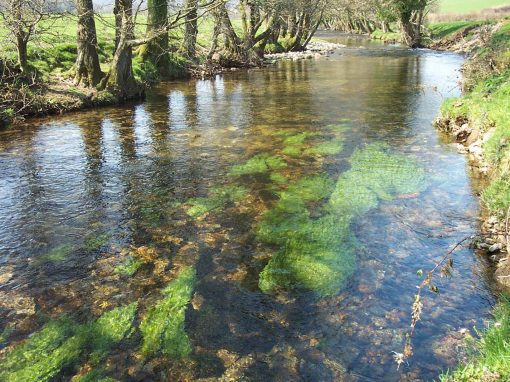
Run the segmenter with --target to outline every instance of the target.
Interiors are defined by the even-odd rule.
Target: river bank
[[[443,25],[444,35],[430,44],[431,48],[467,53],[471,56],[464,66],[462,86],[464,91],[461,97],[447,100],[443,103],[440,113],[435,122],[438,129],[446,133],[458,146],[458,151],[468,155],[470,165],[483,180],[483,185],[480,196],[483,209],[481,217],[481,239],[475,244],[478,248],[486,252],[495,265],[495,278],[504,294],[510,289],[509,225],[510,207],[510,128],[509,121],[510,99],[510,19],[498,22],[478,23],[455,23],[448,32],[448,24]],[[475,381],[507,381],[510,377],[510,366],[508,360],[510,353],[508,342],[510,335],[510,300],[504,297],[492,311],[493,321],[486,329],[480,332],[480,338],[473,343],[474,354],[454,370],[442,376],[442,382]]]

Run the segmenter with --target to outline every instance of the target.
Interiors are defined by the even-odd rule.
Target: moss
[[[379,199],[386,200],[392,200],[395,196],[423,191],[426,186],[426,179],[425,170],[403,155],[391,153],[387,146],[380,144],[372,144],[354,153],[351,158],[351,169],[344,173],[337,183],[329,203],[332,212],[339,215],[360,215],[377,206]]]
[[[303,152],[306,154],[331,155],[335,155],[339,153],[343,150],[344,138],[335,138],[331,140],[307,149]]]
[[[80,326],[70,319],[65,317],[48,323],[41,330],[30,337],[21,345],[17,347],[0,362],[0,380],[7,382],[15,382],[36,381],[45,382],[55,379],[63,369],[73,365],[85,354],[90,354],[97,359],[104,354],[115,344],[119,342],[130,332],[136,311],[137,303],[114,309],[106,313],[98,319]]]
[[[115,266],[114,272],[122,276],[133,276],[139,269],[143,264],[142,260],[133,256],[129,256],[127,260],[122,264],[116,267]]]
[[[185,330],[185,312],[190,301],[196,279],[195,269],[191,268],[186,268],[180,274],[177,279],[170,283],[163,291],[163,299],[148,311],[140,325],[140,329],[143,335],[143,344],[141,350],[144,355],[151,355],[161,353],[168,356],[176,358],[187,356],[191,351],[191,345]]]
[[[246,188],[239,186],[224,186],[212,189],[208,198],[196,198],[190,199],[187,203],[191,207],[187,210],[187,214],[192,217],[197,217],[209,212],[220,210],[225,207],[228,203],[232,203],[240,201],[249,192]]]
[[[306,139],[318,135],[318,133],[312,132],[303,132],[288,137],[283,141],[284,145],[302,145]]]
[[[285,146],[281,153],[290,156],[297,156],[301,155],[302,151],[304,148],[304,144],[305,140],[311,137],[319,135],[318,133],[312,132],[304,132],[288,136],[284,139],[283,143]]]
[[[268,154],[260,154],[253,157],[243,164],[233,166],[229,174],[231,176],[238,177],[236,176],[259,174],[266,173],[272,170],[278,170],[283,168],[287,166],[284,160],[277,156],[271,156]]]

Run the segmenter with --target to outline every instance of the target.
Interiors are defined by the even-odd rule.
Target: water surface
[[[430,380],[456,362],[464,329],[483,325],[483,314],[493,302],[485,262],[466,247],[457,253],[454,280],[439,280],[440,296],[426,294],[424,320],[417,326],[414,357],[398,372],[391,352],[401,351],[420,269],[427,270],[456,242],[477,230],[478,203],[462,156],[440,138],[431,124],[444,97],[457,95],[458,70],[464,59],[454,54],[410,50],[328,34],[328,39],[348,45],[327,59],[280,63],[266,69],[234,72],[211,79],[168,83],[151,90],[143,103],[35,120],[0,134],[0,326],[4,376],[24,380],[43,375],[42,380],[69,380],[76,375],[86,375],[92,380],[109,377],[122,381],[196,380],[277,381],[391,381]],[[324,188],[301,200],[306,221],[314,226],[328,219],[328,231],[319,227],[320,246],[333,256],[299,262],[306,243],[279,229],[296,218],[296,213],[272,226],[264,238],[260,230],[281,201],[301,179],[324,180]],[[356,158],[367,149],[383,150],[382,163],[356,165]],[[351,200],[368,181],[374,193],[369,207]],[[269,286],[260,281],[278,255],[284,258]],[[31,346],[50,355],[30,362],[15,352],[27,353]],[[251,158],[265,158],[257,170],[245,165]],[[334,203],[334,189],[350,190]],[[417,177],[398,178],[411,168]]]

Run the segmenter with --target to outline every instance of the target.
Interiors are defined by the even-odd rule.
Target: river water
[[[422,319],[413,338],[414,356],[397,371],[392,354],[402,351],[420,268],[426,273],[454,243],[477,231],[478,201],[464,158],[435,131],[432,124],[443,98],[458,95],[459,69],[464,59],[459,55],[422,50],[416,51],[327,33],[321,37],[348,45],[327,59],[278,63],[268,68],[228,73],[209,80],[174,81],[151,90],[145,102],[36,120],[0,133],[0,350],[0,379],[9,381],[98,380],[139,381],[400,381],[431,380],[459,359],[463,337],[482,325],[493,298],[487,263],[467,247],[456,252],[454,278],[436,280],[440,294],[425,293]]]

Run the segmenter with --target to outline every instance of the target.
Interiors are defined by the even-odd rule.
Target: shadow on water
[[[401,350],[409,319],[417,269],[429,269],[453,243],[476,231],[478,208],[464,158],[440,140],[430,124],[444,96],[457,95],[456,83],[461,56],[384,46],[363,40],[329,35],[325,37],[347,45],[325,60],[279,63],[271,68],[230,73],[205,82],[199,80],[164,84],[149,92],[146,102],[38,120],[0,134],[0,325],[2,353],[0,360],[9,378],[36,374],[16,358],[16,350],[29,343],[34,333],[44,333],[51,321],[66,317],[81,328],[117,308],[137,302],[135,317],[128,330],[100,353],[93,341],[82,346],[68,359],[56,359],[41,380],[67,379],[90,372],[122,380],[216,380],[369,381],[430,380],[457,361],[465,327],[482,326],[481,314],[493,301],[486,263],[466,247],[458,253],[454,281],[440,281],[441,296],[426,295],[424,311],[428,318],[421,323],[415,339],[416,354],[405,368],[397,372],[391,352]],[[288,246],[262,240],[260,226],[291,192],[288,185],[323,173],[332,187],[354,167],[355,158],[367,146],[384,151],[393,162],[373,164],[390,174],[385,166],[408,162],[424,170],[427,186],[407,193],[384,188],[396,179],[377,179],[377,173],[366,172],[377,195],[375,204],[348,218],[348,237],[355,237],[356,247],[347,249],[357,264],[339,291],[324,293],[284,277],[303,277],[302,269],[277,268],[279,284],[263,293],[259,287],[261,275]],[[166,289],[188,266],[197,271],[197,282],[181,323],[193,350],[178,357],[165,356],[164,349],[149,356],[140,350],[148,331],[142,329],[156,309],[162,309]],[[331,191],[319,197],[310,196],[299,211],[285,211],[292,220],[300,210],[312,226],[334,215],[339,221],[349,214],[332,215]],[[65,343],[49,343],[44,348],[50,360]],[[165,337],[170,324],[164,321],[156,325]],[[181,316],[176,306],[169,321]],[[320,261],[312,266],[333,266]],[[319,272],[310,266],[309,275]]]

